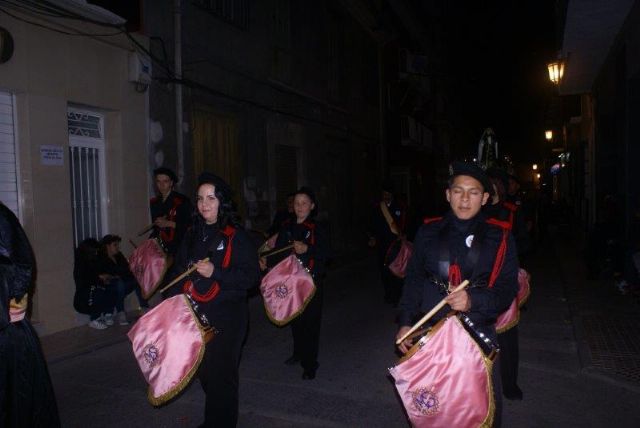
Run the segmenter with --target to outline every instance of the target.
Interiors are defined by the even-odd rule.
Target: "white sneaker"
[[[114,325],[113,313],[107,313],[102,316],[102,322],[108,326],[110,326]]]
[[[119,325],[124,326],[128,325],[129,323],[127,320],[125,312],[119,312],[117,315],[117,319],[119,323]]]
[[[108,326],[99,318],[89,322],[88,325],[91,328],[101,330],[108,328]]]

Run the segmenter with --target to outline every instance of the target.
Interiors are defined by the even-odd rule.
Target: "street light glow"
[[[545,133],[545,138],[547,141],[551,141],[553,138],[553,131],[551,130],[546,130]]]
[[[537,170],[538,169],[538,165],[537,164],[533,164],[532,167],[533,170]]]

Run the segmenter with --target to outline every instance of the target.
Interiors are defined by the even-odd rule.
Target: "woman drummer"
[[[313,190],[307,187],[302,187],[295,193],[293,205],[295,216],[284,221],[279,231],[275,249],[280,248],[293,244],[293,250],[297,257],[309,271],[313,278],[316,286],[316,293],[303,312],[291,322],[293,341],[293,353],[285,362],[288,366],[300,363],[303,368],[302,378],[307,380],[314,379],[319,366],[318,355],[322,305],[322,280],[325,273],[325,265],[328,253],[328,240],[322,229],[313,219],[317,211],[317,206]],[[269,257],[266,261],[261,259],[261,268],[273,267],[278,262],[288,255],[283,253],[281,257]]]
[[[255,256],[256,249],[245,231],[238,225],[232,202],[232,190],[226,182],[216,175],[207,172],[200,174],[197,192],[197,212],[192,228],[188,230],[177,254],[171,278],[195,265],[197,271],[169,290],[168,296],[182,292],[189,293],[198,305],[199,312],[204,314],[216,331],[215,337],[207,345],[203,361],[198,374],[203,389],[206,395],[204,427],[232,427],[237,425],[239,380],[238,371],[242,344],[246,334],[248,321],[247,290],[257,285],[259,272]]]

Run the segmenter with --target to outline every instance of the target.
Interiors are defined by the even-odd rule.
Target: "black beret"
[[[164,175],[168,176],[172,180],[174,184],[178,181],[176,174],[170,169],[166,167],[162,167],[155,169],[153,172],[154,177],[158,175]]]
[[[198,180],[198,188],[203,184],[211,184],[215,186],[216,192],[220,193],[226,201],[230,201],[233,195],[233,191],[227,182],[220,177],[212,173],[208,172],[204,172],[199,175]]]
[[[449,172],[451,178],[461,175],[469,176],[479,181],[483,187],[484,192],[491,193],[493,192],[493,188],[484,170],[475,164],[466,162],[454,161],[450,166]]]

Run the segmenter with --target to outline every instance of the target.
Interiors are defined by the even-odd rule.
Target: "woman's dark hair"
[[[304,186],[300,188],[294,193],[294,197],[298,195],[306,195],[314,205],[314,207],[311,211],[308,217],[309,218],[314,218],[318,211],[318,205],[316,200],[315,193],[312,188],[311,188],[307,186]]]
[[[108,245],[114,242],[121,242],[122,240],[120,236],[111,234],[107,234],[102,238],[101,243],[104,246]]]
[[[225,228],[227,225],[240,226],[240,218],[236,210],[235,204],[233,200],[233,192],[230,186],[220,177],[212,173],[204,172],[199,176],[198,183],[198,189],[205,184],[210,184],[214,186],[215,190],[215,195],[219,202],[217,225],[221,229]],[[196,209],[194,225],[204,222],[197,209]]]

